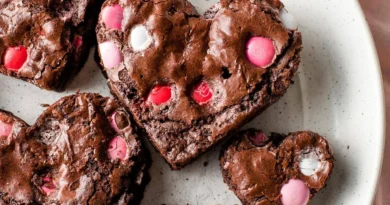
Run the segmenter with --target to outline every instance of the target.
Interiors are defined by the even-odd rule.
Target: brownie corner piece
[[[87,59],[89,53],[89,49],[95,41],[94,28],[96,24],[97,16],[96,11],[100,9],[103,0],[88,0],[76,1],[72,0],[58,1],[49,1],[45,0],[41,1],[32,0],[34,1],[13,0],[0,3],[0,73],[29,82],[43,89],[59,91],[63,91],[67,83],[84,65]]]

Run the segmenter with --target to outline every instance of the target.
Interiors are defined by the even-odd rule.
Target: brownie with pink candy
[[[61,91],[65,88],[66,84],[83,66],[88,56],[89,49],[96,41],[94,30],[98,14],[97,13],[102,4],[102,0],[31,0],[27,1],[21,0],[2,0],[0,3],[0,73],[33,83],[43,89]]]
[[[214,146],[255,117],[276,101],[285,93],[297,71],[300,61],[300,52],[302,48],[301,34],[297,29],[297,24],[293,17],[286,11],[283,4],[278,0],[221,0],[201,16],[187,0],[154,1],[134,0],[130,1],[118,0],[105,0],[98,22],[97,30],[99,61],[107,78],[111,92],[132,115],[137,123],[145,130],[151,142],[174,170],[180,169]]]
[[[97,94],[78,94],[62,98],[46,109],[40,116],[34,125],[30,126],[10,113],[0,110],[0,204],[124,204],[138,204],[143,196],[144,189],[149,180],[148,169],[150,165],[149,156],[142,144],[136,128],[130,117],[124,109],[119,106],[115,100],[103,97]]]
[[[269,136],[258,130],[250,129],[236,134],[222,149],[220,157],[220,162],[224,180],[241,201],[243,205],[269,205],[273,204],[288,205],[306,205],[313,196],[325,187],[326,183],[330,177],[334,166],[334,159],[328,143],[325,138],[315,133],[308,131],[303,131],[291,133],[287,135],[273,133]]]

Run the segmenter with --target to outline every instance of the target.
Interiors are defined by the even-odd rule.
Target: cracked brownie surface
[[[94,28],[96,21],[98,15],[96,11],[101,7],[102,0],[2,0],[0,3],[0,73],[30,82],[41,88],[51,90],[62,91],[69,79],[75,75],[83,66],[88,56],[89,48],[95,41]]]
[[[149,180],[147,171],[150,164],[150,160],[142,145],[136,129],[128,114],[111,98],[105,98],[95,94],[78,94],[62,98],[44,111],[35,124],[29,127],[22,121],[5,112],[0,112],[0,204],[138,204],[142,198],[144,189]]]
[[[204,15],[200,15],[187,0],[156,0],[152,1],[132,0],[107,0],[103,5],[97,26],[98,50],[104,72],[108,79],[108,84],[112,93],[131,113],[138,124],[145,129],[151,142],[173,169],[180,169],[256,116],[281,97],[289,86],[299,66],[301,46],[301,34],[295,29],[288,28],[281,22],[280,13],[285,11],[282,3],[277,0],[222,0],[207,11]],[[264,45],[269,50],[262,52],[256,45]],[[253,49],[248,42],[256,43]],[[253,58],[261,58],[260,61],[252,61]],[[250,54],[251,49],[256,51]]]
[[[220,162],[224,180],[241,201],[244,205],[293,204],[307,204],[308,201],[325,186],[327,181],[330,177],[334,166],[334,159],[328,143],[325,138],[315,133],[308,131],[304,131],[296,132],[285,135],[273,133],[268,137],[259,130],[250,129],[237,134],[222,148],[220,156]],[[295,200],[294,203],[288,201]]]

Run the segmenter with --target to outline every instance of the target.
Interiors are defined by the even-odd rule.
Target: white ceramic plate
[[[314,198],[311,204],[320,204],[369,205],[372,201],[381,165],[384,140],[384,112],[381,76],[373,41],[358,2],[353,0],[328,0],[324,1],[302,0],[284,0],[287,9],[295,16],[299,23],[299,28],[303,35],[304,49],[302,55],[302,63],[294,84],[283,98],[247,126],[260,128],[265,131],[286,132],[310,129],[326,136],[333,148],[336,159],[335,170],[326,188]],[[223,182],[220,171],[218,157],[220,148],[218,147],[181,171],[172,171],[159,155],[152,149],[154,163],[151,169],[152,181],[148,186],[142,205],[171,204],[210,205],[221,204],[225,205],[240,204],[239,201]],[[24,82],[0,75],[0,108],[11,111],[32,125],[43,109],[39,104],[46,103],[51,104],[62,96],[73,94],[79,89],[83,92],[98,92],[105,96],[109,95],[105,80],[94,62],[91,55],[88,63],[64,93],[57,93],[45,91]],[[217,1],[191,0],[201,13]]]

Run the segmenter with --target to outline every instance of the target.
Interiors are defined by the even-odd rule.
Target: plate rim
[[[373,183],[374,188],[371,186],[369,190],[373,190],[371,197],[371,204],[373,204],[375,199],[376,194],[378,189],[378,182],[381,175],[383,163],[384,154],[386,137],[386,111],[384,93],[384,86],[383,81],[382,72],[377,51],[374,39],[371,30],[367,21],[361,5],[358,0],[353,1],[353,2],[359,15],[359,17],[362,22],[362,28],[361,32],[363,32],[369,38],[366,38],[368,44],[367,46],[368,48],[367,53],[373,60],[373,68],[375,72],[372,72],[376,80],[376,84],[378,85],[379,92],[378,99],[376,103],[380,105],[377,107],[379,114],[379,118],[380,124],[378,125],[380,129],[379,131],[381,136],[378,140],[379,144],[379,155],[375,160],[374,175],[375,183]]]

